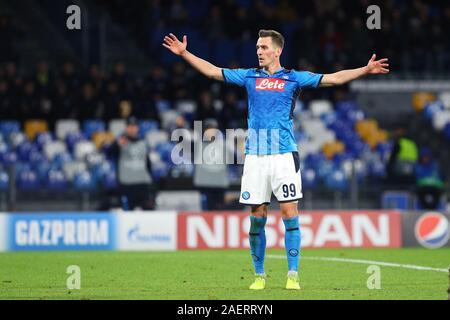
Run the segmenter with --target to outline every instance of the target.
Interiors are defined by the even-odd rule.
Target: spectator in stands
[[[206,90],[201,93],[198,101],[197,112],[197,120],[204,120],[213,118],[214,119],[219,119],[220,115],[215,109],[213,103],[213,98],[210,92]]]
[[[88,119],[92,119],[99,116],[99,102],[94,88],[91,83],[85,83],[82,88],[82,92],[80,97],[77,103],[78,110],[78,114],[77,116],[79,120],[83,121]]]
[[[388,180],[390,184],[401,185],[413,185],[415,180],[414,173],[414,169],[418,159],[418,150],[415,142],[409,138],[407,136],[405,128],[401,127],[394,130],[394,144],[387,166]]]
[[[76,76],[74,67],[73,63],[67,61],[63,64],[61,72],[61,78],[65,83],[67,88],[71,91],[77,90],[80,86],[80,82],[77,76]]]
[[[151,167],[146,141],[139,138],[139,128],[137,119],[134,117],[127,118],[127,125],[124,133],[113,143],[107,149],[108,156],[116,160],[118,170],[117,174],[119,186],[119,191],[123,210],[132,210],[136,208],[140,208],[146,210],[150,210],[154,209],[154,198],[153,181]]]
[[[195,187],[199,189],[205,199],[204,210],[220,210],[224,208],[225,197],[225,191],[230,185],[226,163],[227,147],[224,140],[219,139],[218,131],[218,122],[214,119],[207,119],[204,123],[204,133],[205,139],[202,144],[197,144],[197,149],[195,151],[195,163],[201,162],[201,164],[195,164],[193,182]]]
[[[438,162],[434,158],[430,149],[426,147],[421,148],[419,160],[416,166],[415,170],[417,193],[420,208],[433,210],[438,209],[441,195],[444,188],[444,183]]]

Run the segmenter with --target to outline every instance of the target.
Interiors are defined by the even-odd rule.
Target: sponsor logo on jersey
[[[256,90],[275,91],[284,91],[285,89],[285,80],[279,79],[262,78],[258,78],[257,80],[256,78]]]

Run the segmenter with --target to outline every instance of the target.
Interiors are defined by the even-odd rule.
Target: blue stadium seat
[[[38,152],[36,145],[28,141],[25,141],[25,142],[21,144],[18,146],[16,151],[17,151],[18,160],[21,161],[25,161],[25,162],[30,160],[30,153],[33,152]]]
[[[35,168],[37,164],[38,164],[41,162],[46,160],[46,158],[44,155],[44,154],[37,150],[33,149],[34,150],[31,150],[28,156],[28,160],[32,167]]]
[[[12,151],[8,151],[4,153],[0,153],[0,160],[3,165],[3,166],[7,167],[10,165],[14,164],[17,160],[17,154],[14,152]]]
[[[143,121],[139,121],[139,133],[142,138],[145,138],[146,134],[150,131],[159,129],[158,121],[154,120],[141,120]]]
[[[9,177],[7,173],[8,172],[0,171],[0,191],[6,191],[8,190],[9,182]]]
[[[116,170],[115,165],[112,161],[103,161],[103,162],[93,166],[91,170],[92,175],[94,179],[99,180],[103,179],[104,176]]]
[[[384,178],[386,175],[386,166],[384,162],[380,160],[373,160],[375,161],[370,161],[368,164],[368,172],[371,177],[378,178]]]
[[[49,170],[47,174],[47,178],[45,182],[45,186],[50,190],[61,191],[66,190],[68,186],[68,182],[62,170],[52,169],[50,170]]]
[[[77,173],[75,176],[73,182],[73,186],[76,190],[81,191],[94,191],[96,188],[96,182],[92,176],[88,171],[83,171],[85,172]]]
[[[52,162],[52,165],[57,168],[62,169],[65,163],[66,163],[70,162],[74,160],[72,156],[69,153],[65,152],[64,153],[60,153],[55,156]]]
[[[54,138],[52,133],[48,132],[41,132],[43,133],[39,133],[36,137],[35,140],[37,147],[41,150],[43,150],[44,146],[48,143],[54,141]]]
[[[160,179],[168,176],[169,170],[170,169],[168,165],[167,164],[162,162],[160,162],[152,164],[152,176],[156,181],[160,180]]]
[[[26,170],[17,174],[16,181],[17,188],[21,190],[38,190],[40,187],[40,182],[37,175],[34,171],[30,170]]]
[[[160,157],[162,161],[168,164],[172,164],[171,155],[173,147],[174,149],[174,144],[170,142],[164,142],[157,145],[155,150],[160,154]]]
[[[31,171],[32,169],[31,165],[27,162],[25,162],[19,161],[15,163],[15,166],[16,174],[21,174],[23,172]]]
[[[319,180],[318,178],[315,170],[311,168],[307,168],[309,169],[304,170],[302,174],[302,184],[305,188],[306,189],[314,189],[318,186]]]
[[[105,174],[102,179],[101,178],[103,188],[107,190],[112,190],[117,188],[118,184],[116,175],[115,171],[110,171]]]
[[[435,101],[427,104],[423,110],[423,114],[425,115],[425,118],[431,121],[432,120],[435,113],[439,112],[444,110],[444,106],[442,102],[440,101]]]
[[[329,189],[337,191],[344,191],[348,188],[349,184],[349,182],[347,178],[346,179],[345,174],[342,170],[338,169],[340,170],[334,170],[328,175],[327,176],[325,180],[325,184]]]
[[[444,134],[448,141],[449,139],[450,141],[450,123],[447,123],[445,127],[444,128]]]
[[[73,153],[75,145],[79,142],[82,141],[86,140],[86,139],[85,135],[80,132],[71,132],[67,134],[65,140],[68,150],[72,153]]]
[[[324,154],[322,153],[316,153],[314,154],[310,154],[306,157],[305,162],[305,167],[308,168],[312,168],[316,170],[318,169],[319,165],[325,161],[326,161],[326,158]]]
[[[88,120],[84,121],[83,126],[83,131],[84,135],[90,139],[94,133],[98,132],[102,132],[106,130],[106,126],[105,122],[101,120],[91,119],[92,120]]]
[[[348,160],[352,160],[353,158],[351,154],[347,152],[341,152],[343,153],[338,153],[333,156],[333,162],[336,167],[340,167],[343,162]]]
[[[337,170],[337,169],[331,161],[325,160],[327,161],[320,162],[316,171],[316,172],[318,176],[321,180],[325,179],[331,175],[331,174]]]
[[[392,143],[388,142],[382,142],[378,144],[375,149],[378,154],[380,155],[381,159],[386,160],[387,160],[388,156],[389,156],[393,146],[392,147]]]
[[[33,166],[33,168],[36,172],[40,181],[44,183],[47,179],[48,175],[48,173],[52,168],[56,169],[56,166],[52,166],[52,165],[49,161],[45,160],[44,161],[37,163]]]
[[[20,132],[20,123],[17,121],[0,121],[0,131],[5,139],[8,139],[11,133],[16,133]]]

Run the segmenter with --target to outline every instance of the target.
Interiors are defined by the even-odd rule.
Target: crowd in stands
[[[58,71],[50,68],[48,62],[42,60],[31,73],[20,73],[17,66],[13,61],[0,66],[0,119],[16,119],[23,122],[28,119],[46,119],[52,129],[56,119],[76,119],[80,121],[95,118],[106,120],[125,118],[133,115],[141,119],[152,119],[160,122],[158,108],[163,105],[171,108],[174,101],[193,100],[197,105],[197,111],[191,120],[204,120],[208,118],[215,118],[220,121],[222,127],[245,127],[245,94],[241,90],[218,83],[215,84],[195,73],[182,62],[175,63],[171,69],[165,69],[160,66],[151,67],[147,77],[138,77],[128,74],[125,63],[117,63],[111,73],[107,74],[94,65],[85,72],[79,72],[71,62],[65,62]],[[222,105],[218,108],[215,98],[222,97]]]
[[[391,66],[393,71],[416,72],[442,72],[450,68],[450,41],[448,35],[450,31],[450,3],[445,1],[405,0],[356,1],[336,0],[309,0],[305,1],[285,0],[189,0],[185,1],[175,0],[164,1],[158,0],[133,2],[122,0],[95,0],[104,9],[110,11],[117,21],[127,28],[153,58],[160,53],[161,34],[168,32],[192,34],[190,47],[199,46],[199,54],[205,54],[204,42],[213,45],[223,42],[231,48],[236,43],[254,42],[259,29],[277,29],[285,35],[287,44],[284,56],[286,63],[289,67],[300,67],[319,72],[328,72],[334,69],[352,67],[365,63],[372,52],[377,52],[380,56],[395,57],[395,63]],[[368,7],[374,4],[381,8],[381,30],[370,30],[365,26],[369,16],[366,12]],[[242,62],[239,56],[232,57],[233,50],[229,50],[230,58]]]

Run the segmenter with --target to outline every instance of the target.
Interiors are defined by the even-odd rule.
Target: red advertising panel
[[[300,216],[302,248],[381,247],[401,247],[401,217],[399,211],[369,211],[303,211]],[[183,212],[178,214],[178,249],[217,249],[248,248],[249,212]],[[279,212],[269,212],[266,227],[266,242],[268,248],[284,248],[284,225]]]

